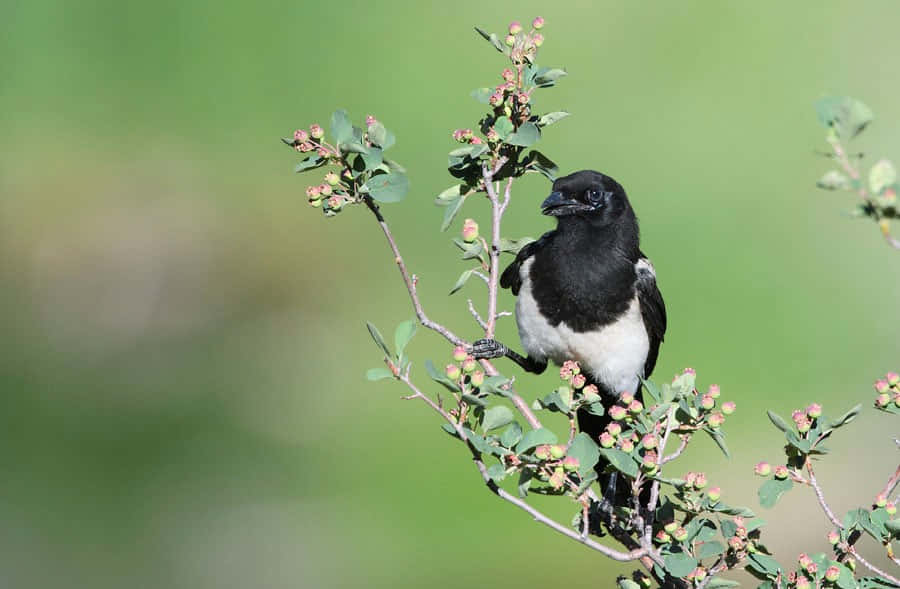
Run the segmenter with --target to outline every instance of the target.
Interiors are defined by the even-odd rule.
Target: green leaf
[[[497,51],[503,53],[504,51],[504,47],[495,33],[488,33],[482,29],[477,26],[473,28],[486,40],[492,44]]]
[[[368,149],[361,143],[357,142],[353,140],[350,140],[340,144],[340,150],[344,153],[351,153],[364,154],[368,153]]]
[[[366,376],[369,381],[376,381],[381,380],[387,378],[393,378],[394,376],[392,372],[386,367],[378,367],[367,370]]]
[[[781,480],[777,479],[771,479],[762,484],[758,492],[760,503],[762,507],[769,508],[773,507],[783,494],[793,487],[793,483],[790,478]]]
[[[555,111],[542,115],[537,122],[537,126],[542,127],[548,126],[553,124],[571,115],[571,113],[564,111]]]
[[[534,241],[534,238],[528,237],[524,237],[517,240],[513,240],[505,238],[501,238],[500,243],[500,251],[503,252],[511,253],[515,255],[526,245]]]
[[[504,479],[506,475],[506,471],[503,465],[498,463],[499,464],[494,464],[487,469],[487,474],[493,481],[498,483]]]
[[[483,431],[488,432],[510,424],[514,418],[512,411],[507,406],[499,405],[486,410],[482,424]]]
[[[722,513],[726,515],[748,517],[754,517],[755,513],[747,507],[731,507],[720,502],[710,508],[711,511]]]
[[[492,448],[483,437],[467,428],[463,427],[464,431],[468,439],[475,448],[480,452],[486,454],[492,453]]]
[[[530,485],[533,478],[533,471],[529,470],[520,470],[520,476],[519,480],[517,484],[517,488],[519,496],[523,498],[527,496]]]
[[[481,391],[486,393],[499,395],[505,397],[509,397],[509,392],[501,387],[509,383],[510,379],[501,375],[494,375],[486,378],[480,388]]]
[[[517,445],[516,450],[517,453],[522,453],[539,445],[548,444],[557,444],[557,437],[555,433],[545,428],[540,428],[526,431]]]
[[[339,109],[334,112],[331,117],[331,122],[330,129],[333,141],[339,144],[350,140],[353,136],[352,124],[345,109]]]
[[[549,87],[554,85],[558,79],[567,75],[565,70],[557,68],[542,68],[536,72],[533,80],[534,84],[540,87]]]
[[[533,123],[527,122],[520,126],[518,130],[511,134],[506,138],[505,143],[518,146],[529,147],[540,139],[540,129]]]
[[[462,399],[472,406],[482,407],[482,408],[487,406],[487,402],[483,399],[477,396],[469,394],[463,394]]]
[[[374,124],[368,126],[367,130],[369,141],[383,150],[386,150],[393,146],[396,140],[394,134],[385,128],[381,122],[376,121]]]
[[[618,589],[641,589],[641,586],[636,582],[630,579],[621,576],[617,578],[617,585]]]
[[[383,158],[382,149],[375,147],[371,147],[366,152],[361,155],[366,170],[372,171],[380,168],[383,163]]]
[[[470,93],[471,96],[480,103],[485,104],[489,104],[489,100],[490,96],[494,93],[494,88],[483,87],[481,88],[477,88]]]
[[[726,457],[730,457],[729,451],[725,442],[724,435],[720,430],[704,427],[704,430],[713,440]]]
[[[505,140],[509,135],[513,131],[514,127],[510,119],[504,116],[505,117],[500,117],[493,123],[493,128],[501,138]]]
[[[327,160],[321,157],[317,154],[313,154],[304,159],[295,166],[294,171],[296,173],[307,171],[311,169],[317,168],[325,164]]]
[[[759,553],[753,553],[748,555],[748,567],[753,569],[762,574],[768,576],[776,576],[782,568],[780,564],[772,557]]]
[[[870,108],[860,101],[849,97],[842,97],[826,96],[816,102],[815,106],[819,120],[827,128],[832,128],[839,139],[851,139],[863,131],[873,118],[873,114]]]
[[[697,568],[698,564],[697,560],[691,557],[687,554],[683,552],[677,552],[666,555],[663,557],[665,568],[672,576],[681,578],[687,575]]]
[[[508,448],[513,448],[521,439],[523,435],[523,431],[521,427],[517,422],[513,422],[509,426],[501,435],[500,440],[501,445]]]
[[[615,448],[601,448],[600,452],[614,468],[631,477],[636,477],[638,474],[638,467],[630,455],[619,449]]]
[[[443,372],[438,371],[431,360],[426,360],[425,364],[426,370],[431,378],[452,392],[460,391],[458,385],[447,377]]]
[[[783,432],[787,432],[791,429],[783,419],[777,414],[770,410],[766,413],[773,424],[777,428]]]
[[[455,149],[448,153],[450,165],[453,166],[455,161],[461,158],[468,158],[475,159],[483,153],[488,150],[488,145],[483,143],[476,145],[469,145]]]
[[[841,172],[834,170],[832,170],[827,172],[817,181],[816,186],[823,189],[830,190],[847,190],[850,186],[850,180]]]
[[[370,178],[362,188],[363,190],[368,192],[374,200],[384,203],[396,202],[400,201],[406,196],[409,186],[408,179],[404,174],[395,172],[377,175]]]
[[[862,404],[858,404],[836,419],[830,422],[829,427],[836,429],[851,422],[861,412]]]
[[[470,269],[463,272],[458,279],[449,293],[449,295],[452,295],[461,289],[466,283],[473,273],[475,269]]]
[[[719,555],[725,552],[725,545],[717,541],[704,541],[695,552],[696,557],[701,560],[707,558]]]
[[[715,577],[710,580],[706,586],[709,589],[724,589],[738,586],[741,584],[736,581],[731,580],[720,577]]]
[[[577,458],[579,462],[578,471],[580,476],[585,476],[592,472],[599,459],[599,449],[596,443],[585,433],[581,432],[576,435],[568,451],[568,455]]]
[[[461,184],[457,184],[450,187],[441,192],[435,199],[435,204],[441,206],[445,206],[460,197],[462,185]]]
[[[448,202],[440,229],[442,231],[446,231],[452,223],[467,198],[466,196],[460,196]]]
[[[551,181],[555,181],[559,170],[557,164],[548,158],[542,153],[536,150],[531,150],[523,161],[526,167],[542,174]]]
[[[391,354],[385,343],[384,339],[376,327],[371,323],[367,321],[366,323],[368,331],[375,342],[383,351],[387,357],[391,357]]]
[[[398,357],[403,356],[405,348],[415,333],[417,325],[415,319],[410,319],[399,324],[395,331],[395,345]]]

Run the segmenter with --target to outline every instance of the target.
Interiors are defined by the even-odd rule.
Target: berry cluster
[[[894,372],[888,372],[883,379],[877,380],[874,384],[876,395],[874,402],[874,406],[880,410],[892,413],[896,413],[900,407],[900,375]]]

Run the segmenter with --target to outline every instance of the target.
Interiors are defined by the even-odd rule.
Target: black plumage
[[[516,316],[521,342],[527,353],[525,358],[495,340],[480,340],[472,345],[476,358],[507,356],[529,371],[541,373],[550,360],[558,364],[570,359],[578,361],[589,380],[598,386],[608,407],[623,392],[639,393],[640,379],[649,377],[654,368],[666,328],[666,310],[652,265],[640,249],[637,218],[622,186],[609,176],[593,171],[581,171],[554,181],[552,194],[542,204],[543,214],[557,217],[557,227],[523,248],[501,276],[500,285],[517,295]],[[585,413],[579,417],[580,428],[596,440],[610,419]]]

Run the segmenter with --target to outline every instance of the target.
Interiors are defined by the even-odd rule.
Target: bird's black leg
[[[526,371],[538,374],[543,373],[547,366],[547,360],[538,360],[530,356],[524,357],[496,340],[490,339],[481,339],[476,341],[471,345],[470,352],[476,359],[490,359],[502,357],[506,357],[513,361]]]

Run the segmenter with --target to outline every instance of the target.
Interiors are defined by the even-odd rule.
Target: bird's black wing
[[[660,345],[664,338],[667,321],[665,305],[661,294],[657,286],[655,272],[649,260],[642,253],[635,266],[637,275],[636,284],[637,295],[645,328],[649,338],[649,349],[645,363],[644,378],[648,378],[654,369],[656,362]]]
[[[518,295],[522,282],[520,271],[522,264],[537,253],[549,240],[556,231],[549,231],[543,235],[537,240],[529,243],[522,247],[517,254],[515,259],[503,272],[500,278],[500,286],[503,288],[511,288],[514,295]]]

